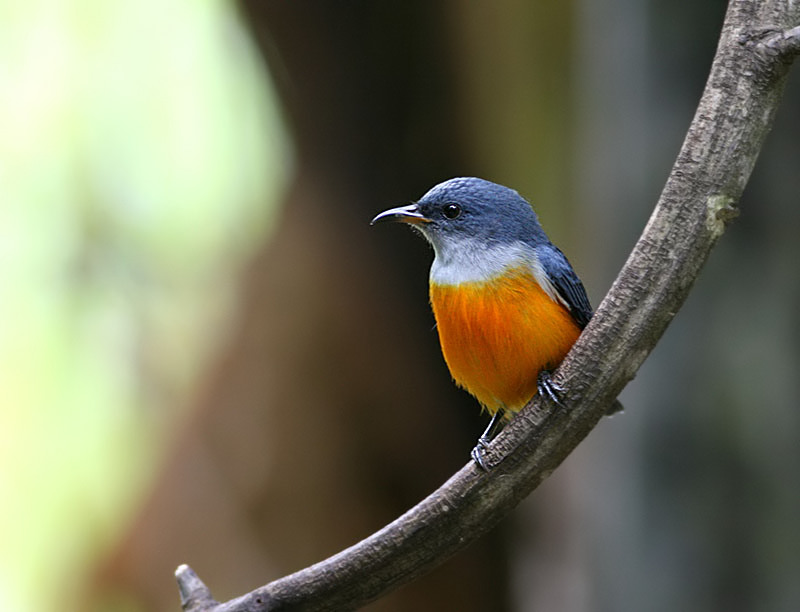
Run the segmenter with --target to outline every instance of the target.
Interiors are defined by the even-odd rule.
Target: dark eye
[[[456,219],[461,215],[462,211],[461,207],[457,204],[453,203],[449,203],[444,205],[443,212],[444,216],[448,219]]]

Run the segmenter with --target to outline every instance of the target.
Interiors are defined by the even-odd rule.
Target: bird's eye
[[[443,213],[445,217],[452,220],[457,218],[461,215],[462,211],[461,207],[457,204],[453,203],[450,203],[445,205],[443,209]]]

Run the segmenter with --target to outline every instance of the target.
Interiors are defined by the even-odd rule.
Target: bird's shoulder
[[[539,245],[535,248],[538,262],[547,279],[553,286],[560,297],[569,309],[573,317],[581,328],[585,327],[593,313],[585,288],[566,257],[559,248],[551,243]]]

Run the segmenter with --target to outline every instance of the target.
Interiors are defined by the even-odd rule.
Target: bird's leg
[[[537,389],[539,394],[547,397],[560,407],[561,403],[559,397],[559,393],[563,392],[563,388],[555,383],[552,379],[550,370],[543,370],[539,372],[537,379]]]
[[[490,471],[485,462],[484,453],[488,445],[497,434],[502,427],[503,420],[501,416],[501,412],[499,409],[492,417],[487,427],[479,438],[476,445],[471,452],[471,456],[478,466],[485,471]]]

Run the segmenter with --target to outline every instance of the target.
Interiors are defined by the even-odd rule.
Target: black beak
[[[428,223],[432,220],[420,213],[419,208],[417,204],[410,204],[410,205],[393,208],[382,212],[376,216],[371,220],[370,225],[385,221],[402,222],[416,225]]]

